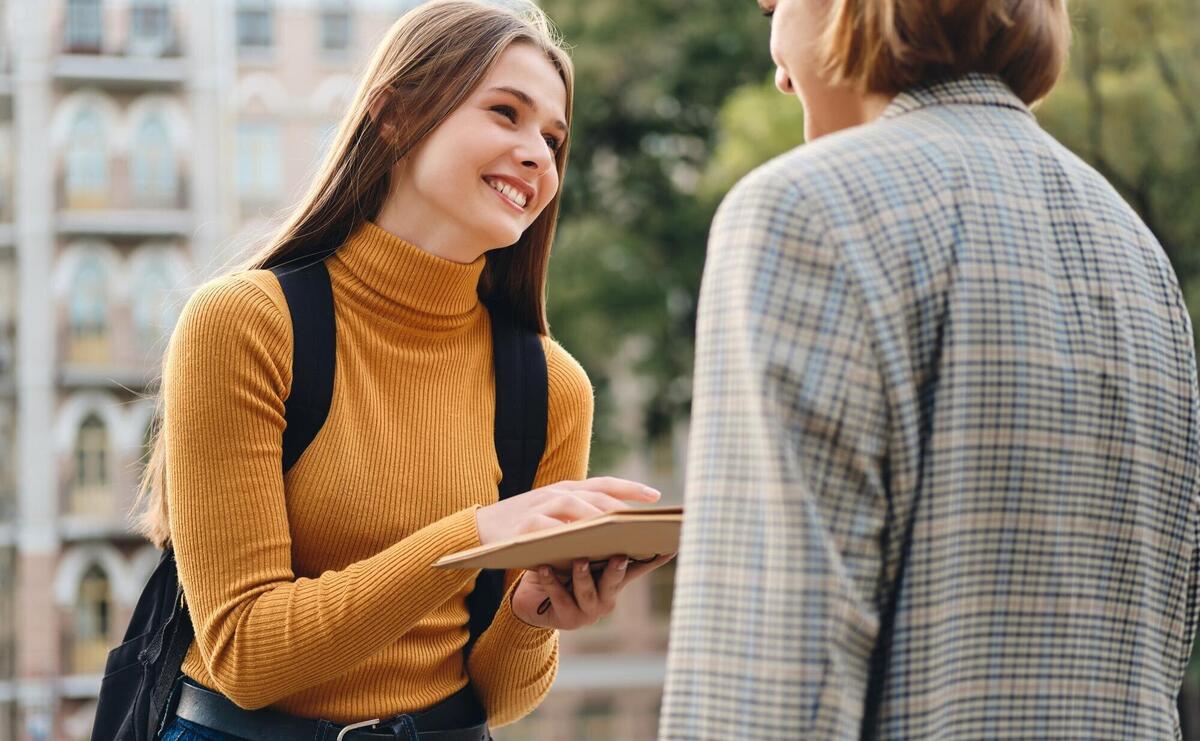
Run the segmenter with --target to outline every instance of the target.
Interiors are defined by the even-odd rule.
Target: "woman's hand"
[[[625,556],[611,558],[601,574],[594,578],[587,560],[577,560],[569,577],[570,590],[563,584],[563,579],[547,566],[523,574],[511,598],[511,607],[515,615],[525,623],[537,627],[571,630],[590,625],[614,610],[618,593],[628,584],[669,562],[676,554],[669,554],[644,563],[633,563]],[[539,611],[545,600],[549,600],[549,609]]]
[[[480,508],[476,512],[477,528],[481,545],[486,545],[527,533],[576,521],[590,519],[616,510],[627,509],[630,502],[644,504],[656,502],[661,496],[660,492],[639,483],[612,477],[597,477],[581,481],[564,481],[510,497],[495,504]]]

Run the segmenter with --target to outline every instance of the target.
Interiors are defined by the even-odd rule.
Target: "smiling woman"
[[[617,557],[599,578],[576,578],[573,593],[535,572],[434,571],[432,564],[442,555],[659,498],[639,483],[604,477],[586,480],[592,412],[591,386],[579,365],[547,334],[544,300],[547,263],[557,217],[572,108],[572,68],[543,15],[531,5],[521,13],[467,0],[423,3],[398,21],[378,47],[314,184],[277,236],[243,268],[200,287],[182,312],[164,365],[163,424],[143,480],[143,531],[158,545],[172,545],[195,637],[181,666],[177,719],[165,719],[172,740],[298,729],[307,737],[367,737],[374,726],[436,734],[445,741],[487,738],[487,727],[508,724],[531,711],[547,693],[557,670],[557,631],[589,624],[611,611],[620,588],[662,563],[629,565]],[[312,366],[330,367],[329,393],[306,448],[289,445],[307,399]],[[333,307],[325,311],[282,288],[300,274],[330,288]],[[300,322],[307,313],[332,324],[331,359],[303,352],[312,338]],[[543,442],[528,465],[512,469],[508,438]],[[519,387],[500,371],[519,346],[526,380]],[[516,413],[504,414],[511,385],[526,392]]]
[[[439,256],[461,263],[469,263],[490,249],[514,243],[558,193],[559,179],[554,160],[566,137],[566,90],[561,77],[540,50],[526,44],[514,44],[504,51],[475,91],[406,158],[398,163],[393,172],[391,192],[376,222],[382,227]],[[389,101],[386,91],[372,101],[372,115],[378,117]],[[394,135],[397,127],[385,120],[382,124],[385,134]]]

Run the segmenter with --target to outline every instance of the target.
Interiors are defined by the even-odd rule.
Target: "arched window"
[[[320,44],[323,53],[336,55],[345,54],[351,45],[352,25],[351,7],[348,0],[322,0],[320,14]]]
[[[72,281],[69,299],[68,319],[69,323],[69,357],[72,362],[104,362],[108,360],[108,282],[105,267],[97,255],[87,255],[81,259]]]
[[[77,52],[99,52],[102,46],[103,30],[101,0],[68,0],[65,30],[65,43],[68,51]]]
[[[103,672],[108,648],[111,616],[111,591],[108,577],[98,565],[93,564],[85,573],[80,581],[79,596],[75,606],[73,641],[71,657],[71,672],[75,674],[97,674]]]
[[[66,159],[66,187],[67,205],[72,208],[96,208],[105,206],[109,177],[105,127],[101,115],[94,108],[85,108],[79,111],[72,123]]]
[[[274,42],[274,0],[237,0],[235,18],[237,42],[239,51],[261,52],[270,50]]]
[[[153,114],[145,119],[138,128],[132,152],[132,175],[134,196],[139,205],[156,206],[176,206],[175,200],[177,183],[176,163],[167,127],[161,115]]]
[[[78,431],[73,456],[73,485],[71,490],[70,507],[71,514],[85,517],[106,518],[112,514],[111,489],[110,485],[111,455],[107,428],[98,415],[92,413],[85,418]]]
[[[161,256],[156,256],[145,265],[139,275],[134,288],[132,309],[135,331],[139,347],[144,351],[150,352],[165,349],[159,345],[173,327],[175,320],[174,304],[171,297],[172,277],[166,259]]]
[[[238,124],[237,139],[238,171],[237,184],[239,194],[243,199],[256,200],[273,200],[282,193],[282,153],[280,129],[278,123],[267,121],[245,121]]]

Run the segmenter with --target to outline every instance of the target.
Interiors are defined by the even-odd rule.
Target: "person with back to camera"
[[[539,10],[515,11],[466,0],[423,4],[399,19],[379,45],[316,181],[276,238],[242,270],[206,283],[188,301],[169,345],[163,373],[163,424],[143,481],[143,530],[158,544],[171,543],[196,635],[184,661],[178,711],[161,734],[164,739],[342,738],[479,739],[530,712],[547,693],[557,671],[558,630],[586,626],[611,611],[620,588],[666,561],[633,564],[616,557],[593,579],[582,561],[569,590],[548,570],[505,573],[501,606],[468,652],[467,601],[479,571],[435,570],[431,563],[452,552],[658,499],[658,492],[632,481],[586,475],[592,419],[592,390],[582,368],[546,334],[544,284],[566,159],[572,95],[572,67]],[[494,441],[493,324],[484,302],[496,302],[536,339],[545,356],[546,416],[544,451],[530,491],[497,501],[501,474]],[[288,305],[273,268],[300,266],[324,259],[336,315],[336,366],[327,418],[300,458],[283,473],[284,408],[290,393],[294,341]]]
[[[759,0],[769,20],[778,89],[803,103],[807,143],[752,172],[727,195],[712,225],[699,308],[695,389],[683,525],[660,734],[662,739],[1173,739],[1181,735],[1176,700],[1200,618],[1200,419],[1192,329],[1172,267],[1149,230],[1102,177],[1042,131],[1028,107],[1049,93],[1061,72],[1070,39],[1065,0]]]

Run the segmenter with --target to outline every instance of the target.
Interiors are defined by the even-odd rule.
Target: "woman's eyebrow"
[[[536,114],[538,107],[531,97],[523,91],[519,89],[507,86],[498,86],[491,89],[493,90],[507,93],[518,99],[518,100]],[[562,120],[556,120],[553,124],[553,126],[563,132],[567,131],[567,125]]]

